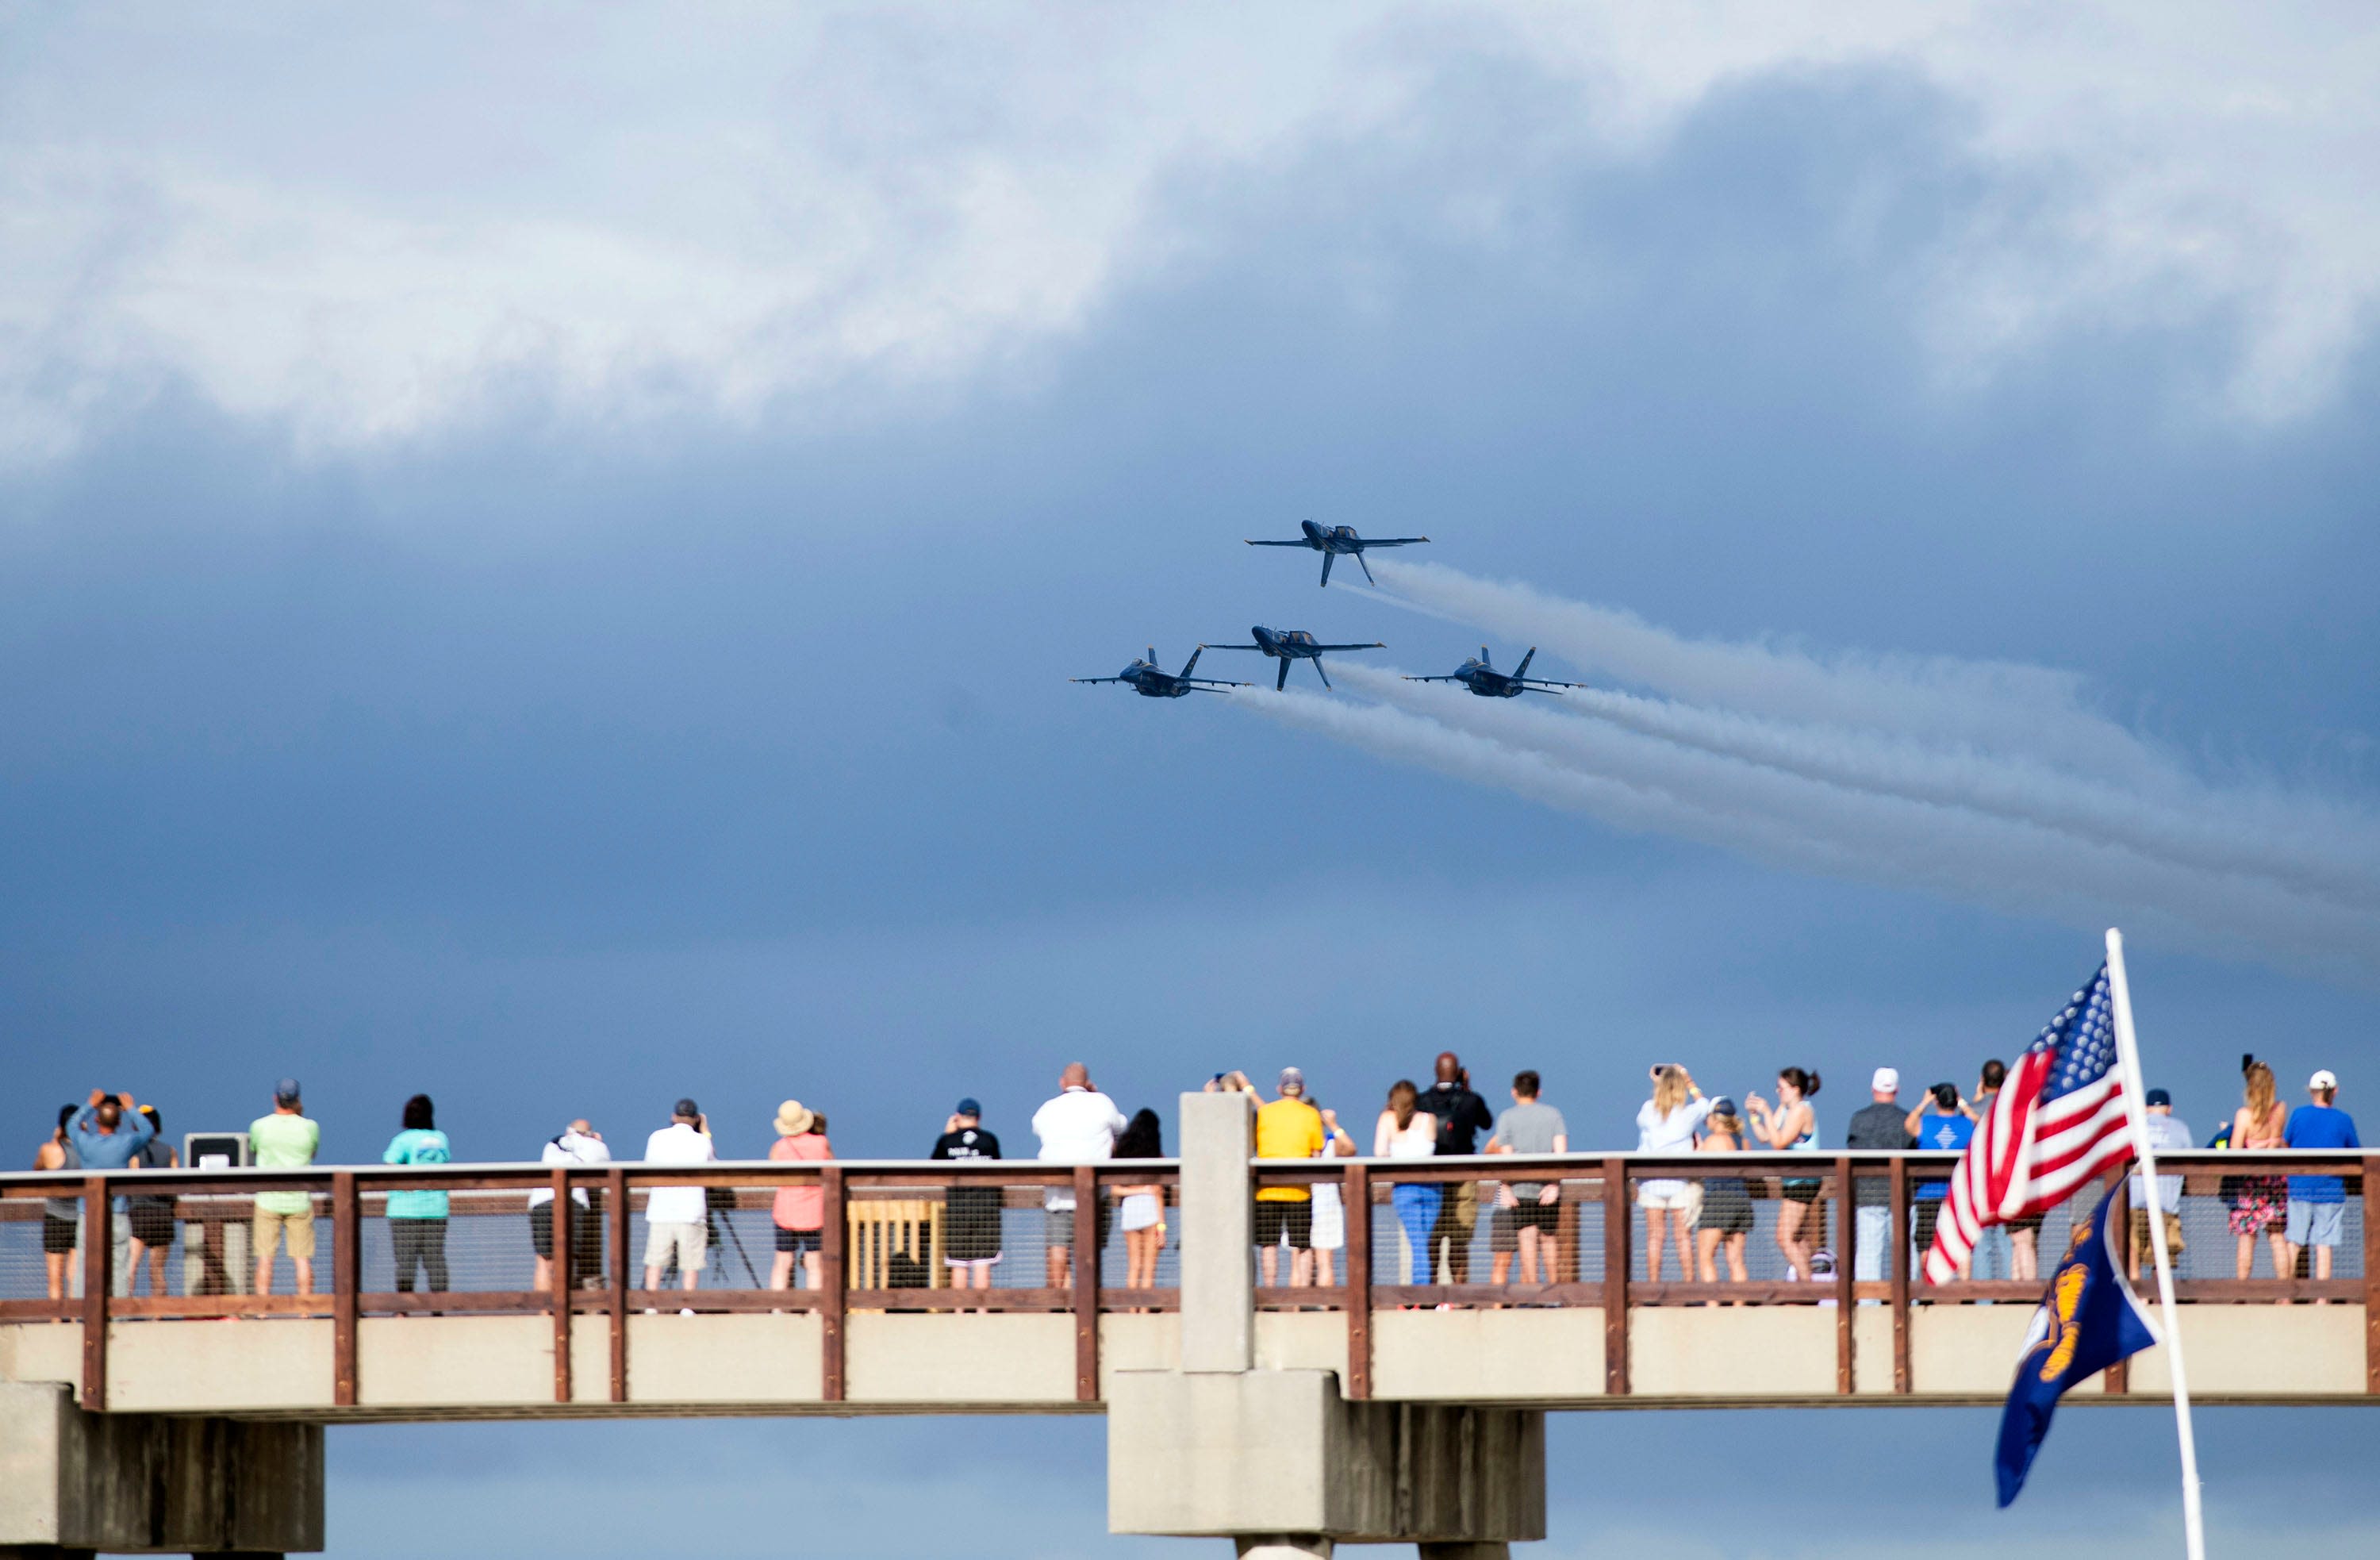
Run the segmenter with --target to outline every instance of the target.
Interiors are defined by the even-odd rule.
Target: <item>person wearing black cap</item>
[[[2174,1115],[2169,1091],[2154,1087],[2143,1093],[2144,1123],[2152,1152],[2161,1154],[2170,1151],[2188,1152],[2195,1146],[2192,1131],[2187,1123]],[[2143,1178],[2135,1173],[2130,1179],[2130,1277],[2138,1282],[2143,1256],[2152,1250],[2144,1198]],[[2157,1191],[2170,1256],[2178,1260],[2184,1248],[2180,1205],[2183,1189],[2183,1176],[2159,1175]]]
[[[946,1188],[943,1246],[945,1262],[955,1288],[990,1289],[992,1267],[1002,1259],[1001,1188],[971,1177]],[[997,1161],[1002,1156],[997,1136],[980,1127],[981,1106],[973,1097],[961,1099],[929,1156],[935,1161]]]
[[[683,1290],[697,1290],[707,1261],[707,1200],[704,1187],[690,1186],[657,1186],[649,1193],[647,1212],[648,1237],[645,1257],[646,1289],[660,1289],[664,1271],[674,1257],[679,1268]],[[671,1126],[650,1133],[643,1158],[649,1164],[681,1166],[713,1163],[717,1158],[704,1115],[691,1098],[682,1098],[675,1103]]]

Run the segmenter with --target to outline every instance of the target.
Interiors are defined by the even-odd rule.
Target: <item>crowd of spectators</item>
[[[1821,1176],[1717,1174],[1647,1175],[1635,1182],[1647,1276],[1708,1283],[1744,1282],[1756,1200],[1775,1197],[1771,1234],[1789,1282],[1831,1277]],[[1384,1170],[1411,1285],[1466,1285],[1484,1213],[1492,1285],[1548,1283],[1561,1269],[1560,1179],[1400,1176]],[[1492,1111],[1452,1051],[1436,1056],[1429,1088],[1397,1079],[1374,1123],[1369,1153],[1394,1164],[1453,1155],[1559,1155],[1571,1151],[1570,1126],[1533,1069],[1513,1075],[1506,1105]],[[1654,1066],[1636,1119],[1638,1150],[1659,1154],[1821,1152],[1817,1072],[1791,1066],[1776,1074],[1774,1094],[1707,1095],[1683,1065]],[[2345,1182],[2337,1174],[2224,1176],[2219,1190],[2241,1279],[2251,1275],[2260,1237],[2276,1274],[2294,1274],[2304,1252],[2314,1278],[2328,1279],[2344,1223]],[[1052,1290],[1069,1286],[1081,1219],[1101,1250],[1120,1225],[1127,1290],[1152,1290],[1168,1237],[1166,1183],[1108,1178],[1093,1208],[1080,1208],[1071,1181],[1042,1193],[1041,1274]],[[1874,1069],[1867,1100],[1845,1123],[1846,1150],[1962,1152],[1995,1107],[2009,1070],[1997,1059],[1983,1064],[1972,1094],[1940,1082],[1906,1106],[1896,1068]],[[1348,1216],[1335,1177],[1268,1181],[1256,1192],[1252,1220],[1260,1281],[1265,1286],[1335,1286]],[[1040,1164],[1073,1165],[1163,1158],[1161,1119],[1147,1107],[1129,1116],[1074,1063],[1029,1121]],[[2205,1146],[2243,1152],[2361,1147],[2330,1069],[2311,1075],[2306,1104],[2285,1106],[2269,1064],[2243,1057],[2241,1104]],[[95,1090],[85,1105],[63,1107],[33,1165],[46,1171],[177,1166],[156,1107]],[[1282,1163],[1358,1155],[1364,1147],[1290,1066],[1268,1100],[1243,1072],[1215,1074],[1207,1090],[1253,1094],[1256,1157]],[[642,1269],[647,1291],[698,1288],[718,1236],[719,1188],[661,1185],[647,1193]],[[1002,1188],[961,1176],[943,1193],[939,1249],[953,1287],[985,1290],[1008,1252]],[[384,1207],[398,1292],[447,1290],[449,1192],[428,1183],[389,1191]],[[285,1252],[297,1293],[312,1293],[316,1210],[310,1192],[270,1188],[255,1195],[249,1234],[257,1292],[270,1292]],[[780,1290],[820,1286],[825,1196],[813,1182],[779,1188],[769,1205],[775,1249],[767,1286]],[[174,1243],[175,1198],[133,1196],[115,1200],[118,1286],[135,1292],[146,1257],[152,1294],[165,1293],[165,1255]],[[322,1140],[295,1079],[282,1079],[247,1136],[252,1164],[290,1171],[312,1164]],[[572,1220],[571,1250],[555,1252],[551,1218],[528,1219],[537,1289],[599,1283],[601,1237],[593,1218]],[[2039,1276],[2041,1215],[1986,1230],[1968,1275],[2026,1281]],[[688,1167],[718,1161],[709,1117],[687,1097],[644,1142],[643,1164]],[[382,1162],[405,1166],[451,1164],[455,1154],[427,1094],[407,1100]],[[1891,1240],[1886,1180],[1867,1176],[1853,1186],[1855,1279],[1880,1279]],[[43,1201],[42,1243],[50,1298],[67,1295],[82,1235],[82,1200],[67,1194]],[[999,1161],[1003,1152],[977,1099],[961,1098],[929,1149],[934,1162]],[[771,1162],[832,1160],[825,1115],[789,1098],[775,1112]],[[540,1161],[553,1167],[607,1164],[613,1151],[583,1117],[544,1142]],[[2152,1147],[2163,1152],[2197,1145],[2161,1087],[2143,1096]],[[1931,1172],[1912,1191],[1912,1249],[1930,1246],[1947,1187]],[[2157,1190],[2168,1248],[2185,1249],[2181,1176],[2165,1175]],[[2140,1176],[2131,1178],[2133,1274],[2151,1233]],[[532,1213],[552,1204],[550,1188],[529,1194]]]

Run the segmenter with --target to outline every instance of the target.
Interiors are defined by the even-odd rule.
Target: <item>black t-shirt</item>
[[[1437,1082],[1420,1094],[1417,1107],[1431,1114],[1438,1122],[1437,1152],[1441,1155],[1475,1153],[1477,1133],[1493,1129],[1494,1118],[1481,1096],[1459,1083]]]
[[[999,1142],[994,1134],[978,1127],[961,1129],[942,1134],[936,1141],[929,1158],[937,1161],[979,1159],[998,1160],[1002,1157]]]
[[[1904,1150],[1915,1147],[1915,1140],[1906,1130],[1906,1111],[1897,1103],[1873,1103],[1855,1112],[1851,1117],[1845,1141],[1846,1148],[1855,1150]],[[1860,1176],[1855,1184],[1854,1204],[1864,1207],[1886,1206],[1889,1202],[1888,1183],[1879,1176]]]

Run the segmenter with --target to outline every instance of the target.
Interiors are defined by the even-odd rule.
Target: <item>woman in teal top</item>
[[[412,1293],[417,1268],[424,1273],[426,1291],[443,1292],[450,1286],[444,1248],[449,1196],[444,1190],[401,1190],[389,1193],[386,1214],[395,1250],[396,1292]],[[452,1162],[446,1135],[434,1128],[434,1107],[429,1096],[417,1093],[404,1105],[403,1127],[383,1153],[383,1163],[394,1164],[441,1164]]]

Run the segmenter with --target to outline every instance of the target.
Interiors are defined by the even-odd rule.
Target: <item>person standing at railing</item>
[[[1853,1113],[1846,1129],[1845,1148],[1864,1152],[1903,1152],[1914,1147],[1917,1140],[1908,1125],[1908,1114],[1897,1103],[1900,1080],[1897,1069],[1881,1066],[1871,1076],[1871,1103]],[[1893,1243],[1889,1182],[1883,1175],[1855,1176],[1854,1279],[1859,1282],[1878,1282],[1887,1276],[1887,1258]]]
[[[1492,1130],[1495,1118],[1484,1099],[1472,1089],[1468,1072],[1452,1051],[1444,1051],[1434,1059],[1434,1085],[1419,1093],[1417,1108],[1437,1122],[1438,1137],[1434,1152],[1439,1155],[1471,1155],[1476,1153],[1479,1134]],[[1435,1225],[1429,1236],[1433,1267],[1448,1284],[1462,1285],[1470,1282],[1472,1248],[1478,1218],[1479,1182],[1467,1180],[1438,1187],[1440,1195]],[[1438,1254],[1441,1241],[1446,1249],[1442,1262]]]
[[[1541,1282],[1539,1258],[1543,1255],[1542,1282],[1553,1282],[1559,1267],[1559,1182],[1505,1183],[1500,1190],[1490,1242],[1492,1256],[1491,1283],[1505,1285],[1517,1253],[1520,1280],[1524,1285]],[[1568,1152],[1567,1125],[1560,1110],[1540,1102],[1541,1079],[1534,1069],[1516,1073],[1511,1087],[1512,1105],[1500,1114],[1487,1149],[1490,1154],[1556,1154]],[[1680,1249],[1682,1268],[1690,1265],[1682,1236]]]
[[[1759,1094],[1747,1094],[1745,1102],[1754,1136],[1768,1148],[1815,1154],[1820,1147],[1815,1109],[1809,1103],[1822,1087],[1819,1073],[1790,1066],[1778,1075],[1778,1101],[1774,1112]],[[1774,1240],[1788,1264],[1788,1281],[1809,1280],[1813,1255],[1818,1241],[1806,1233],[1822,1187],[1817,1177],[1786,1177],[1782,1179]],[[1897,1076],[1886,1067],[1876,1072],[1879,1082],[1888,1075],[1897,1092]],[[1823,1213],[1815,1213],[1819,1236],[1825,1228]]]
[[[1973,1138],[1976,1123],[1954,1084],[1946,1082],[1932,1087],[1926,1105],[1917,1114],[1916,1146],[1928,1151],[1963,1153]],[[1937,1176],[1930,1172],[1912,1193],[1913,1254],[1902,1259],[1919,1263],[1933,1246],[1937,1227],[1949,1190],[1948,1170]],[[1962,1280],[1968,1276],[1967,1266],[1962,1263],[1958,1274]]]
[[[565,1256],[565,1287],[576,1288],[595,1274],[601,1262],[601,1237],[589,1192],[585,1187],[575,1187],[570,1193],[575,1212],[570,1222],[569,1250]],[[613,1159],[608,1145],[586,1118],[578,1118],[544,1144],[540,1162],[549,1167],[607,1164]],[[553,1228],[550,1210],[553,1192],[548,1188],[530,1192],[528,1200],[531,1243],[535,1262],[533,1288],[543,1293],[554,1284]]]
[[[127,1207],[129,1244],[123,1292],[128,1295],[138,1289],[140,1271],[145,1253],[151,1269],[150,1293],[155,1297],[168,1294],[167,1262],[175,1236],[176,1198],[168,1196],[128,1196]],[[162,1115],[152,1104],[137,1107],[152,1130],[149,1140],[142,1145],[135,1163],[142,1169],[168,1169],[179,1166],[178,1153],[162,1139]]]
[[[2334,1249],[2338,1243],[2343,1221],[2344,1178],[2329,1176],[2294,1176],[2289,1178],[2287,1237],[2288,1272],[2294,1274],[2300,1251],[2313,1246],[2313,1278],[2327,1281],[2332,1275]],[[2312,1103],[2296,1108],[2289,1118],[2284,1139],[2291,1149],[2352,1150],[2362,1146],[2351,1116],[2337,1108],[2338,1077],[2327,1068],[2313,1073],[2308,1086]]]
[[[69,1298],[81,1207],[79,1196],[70,1194],[44,1199],[42,1240],[49,1298],[55,1302]],[[52,1138],[39,1148],[32,1168],[38,1171],[79,1170],[80,1162],[67,1129],[79,1109],[70,1103],[60,1108]]]
[[[1003,1195],[1000,1187],[969,1181],[952,1184],[945,1191],[943,1252],[954,1288],[990,1290],[993,1266],[1003,1260],[1002,1219]],[[997,1161],[1002,1157],[998,1137],[981,1127],[981,1104],[972,1097],[961,1098],[929,1155],[930,1160],[952,1162]]]
[[[1304,1286],[1311,1281],[1312,1203],[1310,1188],[1302,1184],[1264,1186],[1256,1190],[1253,1225],[1263,1286],[1271,1286],[1277,1282],[1279,1250],[1285,1240],[1291,1251],[1289,1286]],[[1301,1069],[1292,1066],[1281,1069],[1277,1098],[1257,1109],[1255,1124],[1256,1156],[1261,1160],[1307,1160],[1317,1156],[1327,1142],[1319,1113],[1304,1099],[1305,1080]]]
[[[1976,1280],[2006,1280],[2011,1275],[2011,1238],[2008,1227],[1997,1223],[1985,1227],[1977,1238],[1969,1267],[1970,1275]],[[1970,1115],[1979,1124],[1989,1117],[2007,1074],[2006,1062],[1994,1057],[1982,1064],[1976,1093],[1969,1106]]]
[[[1038,1140],[1040,1162],[1068,1165],[1103,1163],[1111,1158],[1115,1139],[1129,1125],[1112,1100],[1094,1088],[1086,1066],[1072,1062],[1062,1070],[1060,1093],[1038,1107],[1030,1124]],[[1070,1288],[1076,1220],[1086,1213],[1095,1221],[1096,1249],[1104,1249],[1109,1231],[1108,1205],[1095,1194],[1092,1210],[1078,1210],[1072,1184],[1048,1188],[1044,1196],[1046,1269],[1049,1288]]]
[[[683,1291],[697,1290],[707,1258],[707,1196],[701,1186],[660,1186],[650,1190],[647,1206],[648,1238],[644,1255],[645,1286],[649,1291],[660,1289],[666,1268],[675,1260]],[[674,1104],[671,1125],[650,1134],[643,1159],[649,1165],[688,1166],[714,1163],[717,1157],[705,1116],[692,1098],[681,1098]]]
[[[775,1253],[770,1282],[771,1289],[783,1290],[792,1287],[792,1272],[798,1258],[808,1289],[820,1288],[822,1277],[823,1188],[816,1181],[781,1187],[772,1199]],[[782,1163],[820,1163],[833,1158],[830,1141],[819,1128],[820,1117],[795,1099],[782,1102],[772,1124],[778,1135],[768,1154],[771,1161]]]
[[[1688,1152],[1711,1107],[1682,1065],[1658,1065],[1649,1070],[1654,1085],[1652,1096],[1638,1112],[1639,1152],[1658,1153]],[[1694,1277],[1693,1230],[1699,1208],[1700,1188],[1686,1179],[1658,1177],[1640,1182],[1636,1202],[1646,1212],[1646,1280],[1661,1282],[1666,1236],[1673,1232],[1681,1279],[1691,1283]]]
[[[1419,1108],[1420,1092],[1409,1079],[1400,1079],[1390,1089],[1385,1109],[1376,1123],[1374,1154],[1378,1157],[1404,1160],[1432,1157],[1438,1153],[1442,1129],[1433,1115]],[[1392,1184],[1390,1202],[1406,1238],[1411,1264],[1411,1283],[1419,1286],[1432,1284],[1434,1248],[1445,1188],[1435,1183],[1415,1183],[1399,1180]]]
[[[1115,1188],[1127,1258],[1126,1287],[1136,1289],[1154,1288],[1158,1260],[1166,1237],[1164,1188],[1158,1182],[1123,1184]],[[1138,1109],[1115,1141],[1113,1155],[1117,1161],[1162,1159],[1161,1120],[1152,1108]]]
[[[449,1272],[444,1249],[450,1195],[443,1189],[397,1189],[387,1194],[386,1216],[395,1254],[395,1291],[411,1294],[418,1270],[426,1292],[438,1293],[449,1289]],[[400,1130],[383,1152],[383,1164],[399,1165],[444,1164],[452,1162],[451,1146],[445,1134],[434,1127],[434,1105],[427,1094],[416,1094],[404,1104]]]
[[[130,1093],[109,1094],[103,1090],[92,1090],[90,1102],[67,1128],[83,1169],[117,1172],[137,1164],[141,1150],[154,1138],[155,1127],[140,1114]],[[99,1237],[111,1245],[109,1267],[111,1288],[120,1289],[128,1275],[127,1259],[130,1236],[127,1199],[121,1196],[112,1199],[110,1228]]]
[[[292,1262],[297,1294],[312,1294],[312,1260],[316,1245],[312,1196],[305,1190],[262,1191],[255,1196],[250,1241],[256,1257],[255,1294],[271,1294],[277,1245],[285,1245]],[[250,1123],[249,1139],[252,1164],[261,1168],[293,1170],[310,1167],[320,1144],[320,1126],[303,1115],[300,1085],[294,1078],[282,1078],[273,1088],[273,1113]]]
[[[2144,1123],[2153,1152],[2160,1156],[2169,1152],[2188,1152],[2196,1146],[2191,1127],[2174,1115],[2169,1091],[2154,1087],[2143,1093]],[[2158,1200],[2168,1249],[2177,1272],[2185,1245],[2180,1210],[2184,1186],[2182,1175],[2159,1175]],[[2129,1276],[2137,1283],[2143,1260],[2152,1251],[2143,1176],[2135,1174],[2130,1177],[2130,1246]]]
[[[1315,1284],[1331,1288],[1338,1285],[1335,1253],[1344,1249],[1346,1235],[1346,1208],[1338,1185],[1331,1180],[1318,1181],[1313,1188],[1313,1225],[1312,1248]],[[1355,1142],[1341,1125],[1334,1110],[1317,1105],[1325,1136],[1324,1147],[1318,1152],[1317,1158],[1354,1157],[1358,1152]]]
[[[2228,1227],[2237,1238],[2237,1276],[2243,1281],[2252,1275],[2256,1235],[2264,1234],[2270,1244],[2275,1277],[2287,1278],[2294,1273],[2294,1262],[2286,1248],[2289,1183],[2285,1176],[2256,1175],[2224,1178],[2231,1199]],[[2230,1148],[2244,1152],[2268,1151],[2287,1146],[2288,1111],[2278,1101],[2275,1077],[2269,1066],[2250,1056],[2243,1059],[2243,1104],[2231,1120]]]
[[[1755,1220],[1748,1185],[1742,1176],[1707,1176],[1702,1182],[1704,1196],[1695,1230],[1700,1281],[1718,1283],[1718,1258],[1724,1252],[1730,1282],[1746,1283],[1745,1246]],[[1696,1152],[1713,1153],[1742,1152],[1742,1127],[1734,1100],[1721,1097],[1713,1101]]]

